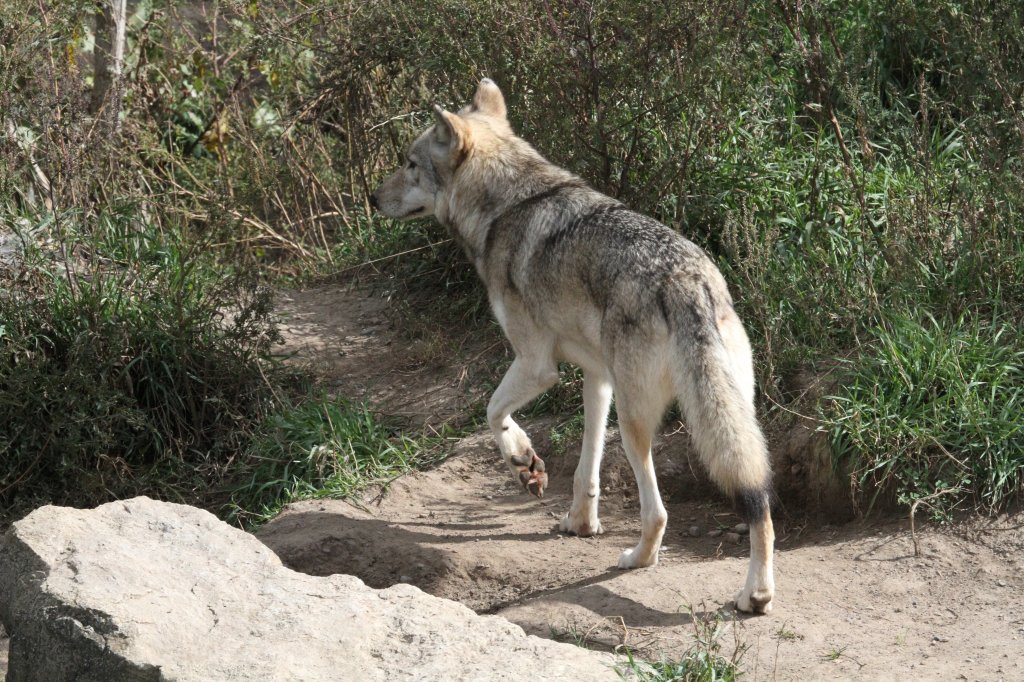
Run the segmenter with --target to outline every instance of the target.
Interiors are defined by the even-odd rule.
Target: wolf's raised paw
[[[548,482],[548,477],[545,471],[545,465],[543,461],[531,448],[527,453],[521,456],[511,458],[511,462],[517,471],[518,478],[525,491],[541,499]]]

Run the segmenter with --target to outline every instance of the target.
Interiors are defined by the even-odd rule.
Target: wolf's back
[[[743,515],[758,517],[766,504],[771,475],[767,450],[753,407],[754,379],[749,342],[734,309],[732,299],[719,269],[699,247],[658,221],[628,209],[622,204],[582,185],[564,184],[509,216],[519,223],[501,227],[517,237],[504,244],[508,255],[507,286],[518,289],[535,310],[542,311],[558,304],[593,307],[602,317],[602,345],[607,348],[645,348],[662,324],[667,330],[673,350],[670,366],[675,395],[684,412],[700,456],[712,479],[736,500]]]

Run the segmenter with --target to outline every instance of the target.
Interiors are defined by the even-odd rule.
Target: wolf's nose
[[[374,209],[379,209],[379,205],[377,197],[375,193],[371,193],[369,198],[369,202],[370,206]]]

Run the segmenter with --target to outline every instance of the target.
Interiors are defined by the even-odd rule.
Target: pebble
[[[996,584],[1000,587],[1006,587],[1007,583],[1003,580],[998,580]]]
[[[738,523],[733,529],[734,532],[743,535],[749,533],[749,528],[748,524],[744,523]]]
[[[742,536],[738,533],[734,532],[724,533],[724,539],[728,542],[735,544],[739,544],[742,540]]]
[[[716,538],[722,535],[723,531],[720,529],[713,529],[708,532],[708,536],[714,538]]]
[[[688,532],[689,537],[699,537],[701,533],[699,527],[694,525],[689,527]]]

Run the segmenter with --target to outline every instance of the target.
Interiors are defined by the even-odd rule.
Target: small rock
[[[708,536],[714,538],[716,538],[722,535],[723,531],[720,529],[713,529],[708,532]]]
[[[997,584],[999,587],[1006,587],[1007,585],[1007,583],[1003,580],[999,580],[998,579]]]
[[[739,533],[733,532],[729,532],[724,534],[725,541],[730,542],[734,544],[738,544],[742,541],[742,537]]]
[[[933,635],[932,640],[934,642],[938,642],[942,643],[947,642],[949,641],[947,637],[942,636],[938,635]]]
[[[400,584],[401,583],[407,583],[411,582],[411,577],[407,575],[401,575],[399,579]]]
[[[749,533],[749,528],[748,524],[744,523],[739,523],[734,526],[733,531],[739,534],[744,535]]]
[[[691,537],[699,537],[701,533],[699,526],[690,526],[688,530],[688,535]]]

